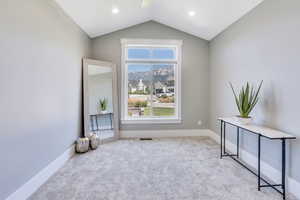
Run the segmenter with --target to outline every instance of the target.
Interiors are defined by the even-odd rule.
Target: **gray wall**
[[[135,38],[158,39],[178,39],[183,40],[183,52],[182,75],[182,115],[183,123],[174,125],[122,125],[121,129],[182,129],[190,129],[203,128],[207,127],[208,103],[208,42],[199,38],[171,28],[153,21],[152,21],[135,26],[100,37],[96,38],[92,40],[92,50],[93,58],[103,60],[111,61],[117,64],[119,81],[121,78],[121,70],[120,66],[121,58],[121,47],[120,38]],[[202,120],[204,125],[200,126],[197,125],[198,120]],[[120,87],[120,80],[119,82],[119,89]]]
[[[299,87],[300,61],[299,57],[300,49],[300,0],[265,0],[263,3],[224,32],[210,42],[210,128],[219,133],[219,130],[216,119],[220,116],[227,116],[237,114],[233,97],[228,82],[232,81],[235,86],[239,87],[247,81],[258,84],[259,80],[264,80],[263,90],[261,94],[261,98],[259,103],[252,114],[256,121],[292,134],[296,136],[300,137],[299,111],[300,111],[299,104],[300,100]],[[281,148],[280,143],[274,143],[264,139],[262,146],[263,159],[276,168],[280,169],[281,160],[279,159],[281,154]],[[289,174],[300,182],[300,141],[299,139],[290,143],[289,160]],[[248,135],[250,136],[243,136],[243,145],[245,149],[252,153],[256,153],[257,137]]]
[[[81,132],[81,60],[84,55],[89,55],[90,39],[50,0],[1,0],[0,7],[0,89],[1,96],[0,101],[0,109],[1,113],[0,120],[0,153],[0,199],[4,199],[36,174],[70,147]]]

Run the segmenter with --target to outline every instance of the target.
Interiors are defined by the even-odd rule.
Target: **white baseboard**
[[[120,133],[120,137],[123,138],[156,138],[175,137],[185,137],[204,136],[209,137],[210,133],[210,130],[206,129],[176,129],[172,130],[126,130],[121,130]]]
[[[43,184],[56,172],[74,155],[75,151],[75,145],[73,145],[68,149],[61,155],[42,170],[27,182],[16,191],[9,196],[6,200],[24,200],[28,198]]]
[[[268,163],[261,161],[261,170],[262,174],[268,178],[276,183],[280,183],[281,181],[281,172],[270,165]],[[292,194],[299,199],[300,199],[300,183],[290,177],[287,177],[287,191]],[[250,166],[256,169],[257,169],[257,157],[254,155],[242,149],[240,149],[240,158],[246,163]],[[233,153],[236,152],[236,145],[231,142],[228,140],[226,140],[226,149]],[[210,130],[209,131],[210,138],[216,141],[216,142],[220,144],[220,136],[214,132]]]

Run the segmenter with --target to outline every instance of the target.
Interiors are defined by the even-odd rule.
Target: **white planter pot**
[[[243,118],[243,117],[236,116],[236,119],[240,124],[245,125],[250,124],[252,122],[252,118],[251,117],[247,118]]]
[[[100,112],[100,114],[107,114],[109,112],[107,110],[103,111],[102,109]]]
[[[90,136],[89,141],[90,139],[90,146],[92,150],[93,150],[97,149],[100,143],[100,139],[98,135],[95,133],[94,133]]]

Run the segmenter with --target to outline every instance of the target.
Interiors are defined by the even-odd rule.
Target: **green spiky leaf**
[[[259,86],[257,90],[255,90],[254,86],[249,86],[251,85],[247,82],[246,86],[245,87],[243,86],[238,95],[236,92],[232,84],[231,82],[230,85],[230,86],[234,95],[235,101],[241,117],[245,117],[245,118],[249,117],[250,114],[253,109],[258,102],[259,98],[258,97],[260,91],[263,83],[263,81],[261,81]]]

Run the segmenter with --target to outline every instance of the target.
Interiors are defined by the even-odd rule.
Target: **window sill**
[[[122,119],[121,122],[121,124],[178,124],[182,123],[182,120],[180,119]]]

